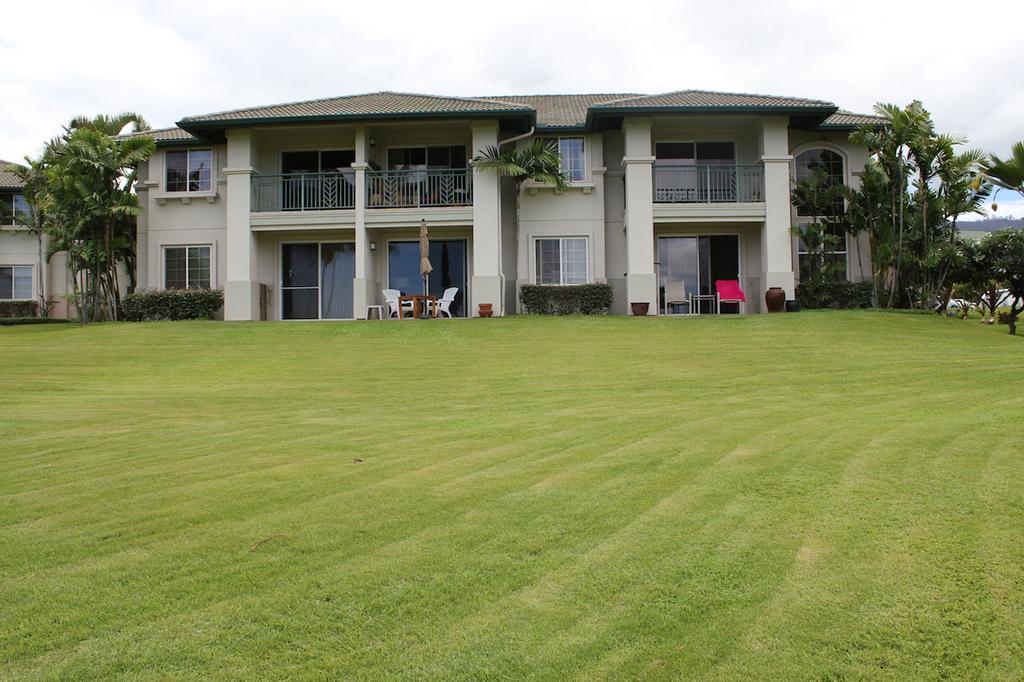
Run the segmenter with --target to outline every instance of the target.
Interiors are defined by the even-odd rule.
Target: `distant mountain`
[[[991,232],[1007,228],[1024,228],[1024,218],[1009,217],[990,217],[978,220],[966,221],[962,221],[958,223],[958,227],[962,230],[968,231]]]

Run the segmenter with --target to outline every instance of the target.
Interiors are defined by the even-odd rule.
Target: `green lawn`
[[[1000,328],[918,314],[822,312],[720,319],[546,318],[400,323],[172,323],[6,328],[0,336],[0,678],[595,679],[1024,679],[1024,342]]]

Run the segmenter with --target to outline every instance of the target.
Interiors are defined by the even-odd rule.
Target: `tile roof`
[[[839,110],[830,116],[817,127],[828,129],[853,129],[861,125],[881,125],[885,119],[876,115],[858,114],[843,110]]]
[[[592,108],[614,110],[677,108],[686,109],[708,109],[719,110],[732,108],[741,110],[760,109],[835,109],[835,104],[822,100],[758,94],[717,92],[701,90],[683,90],[674,92],[652,95],[641,95],[597,104]]]
[[[493,101],[501,101],[527,105],[536,109],[536,124],[538,128],[581,127],[585,126],[588,108],[595,104],[627,98],[637,97],[639,95],[628,93],[624,94],[574,94],[552,95],[517,95],[494,97],[489,96],[478,98]]]
[[[9,189],[19,189],[25,186],[22,179],[14,173],[14,169],[20,165],[11,162],[0,160],[0,188]]]
[[[495,100],[439,96],[385,91],[359,95],[336,97],[225,111],[202,115],[185,117],[178,125],[269,119],[327,119],[395,116],[408,117],[418,115],[500,113],[532,113],[532,108],[525,105]]]
[[[163,145],[179,143],[190,143],[201,142],[201,140],[183,129],[176,127],[141,131],[121,135],[116,139],[125,139],[134,137],[147,136],[152,137],[158,146]]]

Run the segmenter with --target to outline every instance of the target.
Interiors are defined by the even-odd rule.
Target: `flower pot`
[[[785,312],[800,312],[801,306],[799,302],[795,300],[786,300],[785,305]]]
[[[768,313],[775,313],[782,312],[785,307],[786,297],[784,288],[779,287],[770,287],[765,294],[765,302]]]
[[[631,302],[631,306],[632,316],[647,316],[649,311],[649,302]]]
[[[486,318],[492,317],[493,313],[493,304],[487,303],[479,303],[479,316]]]

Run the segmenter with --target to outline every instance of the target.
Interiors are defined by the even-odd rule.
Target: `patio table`
[[[422,313],[425,305],[428,301],[432,303],[433,312],[430,316],[436,318],[438,313],[436,303],[438,298],[433,295],[427,295],[417,294],[415,295],[402,295],[399,299],[399,319],[404,319],[404,315],[403,308],[401,304],[409,301],[413,302],[413,319],[420,319],[424,317]]]

